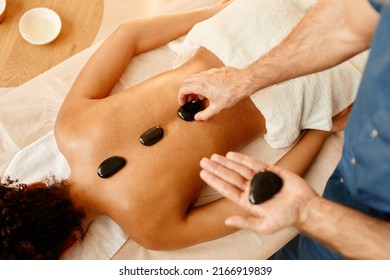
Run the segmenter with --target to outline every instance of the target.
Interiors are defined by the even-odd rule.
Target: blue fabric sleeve
[[[379,3],[375,0],[368,0],[373,7],[373,8],[379,12],[381,12],[382,4]]]
[[[353,197],[362,203],[368,205],[372,208],[390,214],[390,127],[389,123],[390,117],[390,36],[386,35],[390,27],[390,5],[384,4],[381,7],[381,17],[371,44],[370,56],[367,62],[355,103],[346,126],[343,154],[340,164],[340,168],[346,186]]]

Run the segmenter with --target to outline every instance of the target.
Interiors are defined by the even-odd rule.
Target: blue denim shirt
[[[370,56],[367,62],[357,97],[346,128],[343,154],[338,166],[327,183],[323,196],[329,200],[334,201],[375,217],[390,221],[390,38],[389,34],[390,26],[390,4],[380,4],[370,1],[375,9],[382,14],[371,47]],[[344,259],[341,255],[308,236],[302,235],[274,255],[272,259]]]
[[[370,54],[361,83],[355,104],[350,116],[345,132],[345,141],[342,158],[339,164],[341,179],[352,196],[359,202],[380,212],[390,214],[390,38],[389,34],[390,26],[390,5],[371,1],[375,9],[382,14],[372,43]]]

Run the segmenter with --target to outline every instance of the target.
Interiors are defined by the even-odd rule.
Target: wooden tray
[[[94,40],[100,26],[102,20],[104,9],[104,0],[7,0],[7,14],[0,26],[0,87],[16,87],[47,70],[76,53],[90,46]],[[47,7],[57,12],[61,18],[62,22],[62,29],[60,34],[55,41],[47,45],[39,46],[30,44],[23,39],[19,32],[18,26],[21,16],[28,10],[36,7]]]

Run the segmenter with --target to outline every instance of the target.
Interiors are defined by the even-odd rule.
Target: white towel
[[[255,61],[283,40],[304,15],[308,8],[316,2],[316,0],[236,0],[215,16],[198,24],[184,37],[169,44],[170,48],[177,53],[176,67],[184,62],[195,53],[199,47],[204,47],[216,55],[226,66],[242,68]],[[302,129],[311,129],[330,130],[332,126],[332,117],[352,103],[355,99],[358,87],[365,62],[366,55],[362,55],[349,62],[344,63],[330,70],[296,79],[259,91],[251,96],[252,100],[265,117],[267,130],[265,137],[266,141],[274,148],[290,147],[298,138]]]
[[[50,132],[36,141],[16,153],[14,157],[5,172],[5,176],[9,176],[12,178],[17,178],[27,183],[43,180],[48,176],[52,174],[55,175],[57,179],[64,179],[69,177],[70,173],[70,169],[66,160],[59,150],[57,146],[53,132]]]

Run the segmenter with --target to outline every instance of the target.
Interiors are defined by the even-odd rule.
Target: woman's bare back
[[[158,229],[185,219],[187,210],[198,196],[202,183],[199,174],[199,162],[201,158],[216,153],[222,153],[242,147],[264,132],[264,121],[260,113],[248,98],[235,107],[225,111],[207,122],[187,122],[178,117],[177,91],[184,76],[213,67],[221,66],[221,62],[205,49],[201,49],[191,60],[178,69],[159,75],[129,89],[103,99],[81,101],[77,113],[67,122],[72,124],[56,131],[59,147],[70,164],[72,189],[76,202],[88,212],[107,215],[114,219],[128,234],[137,239],[138,233]],[[110,178],[102,179],[97,174],[97,168],[103,161],[112,156],[123,156],[127,162],[123,169]],[[155,126],[160,126],[164,131],[164,136],[159,142],[151,146],[143,146],[138,139],[142,133]]]

